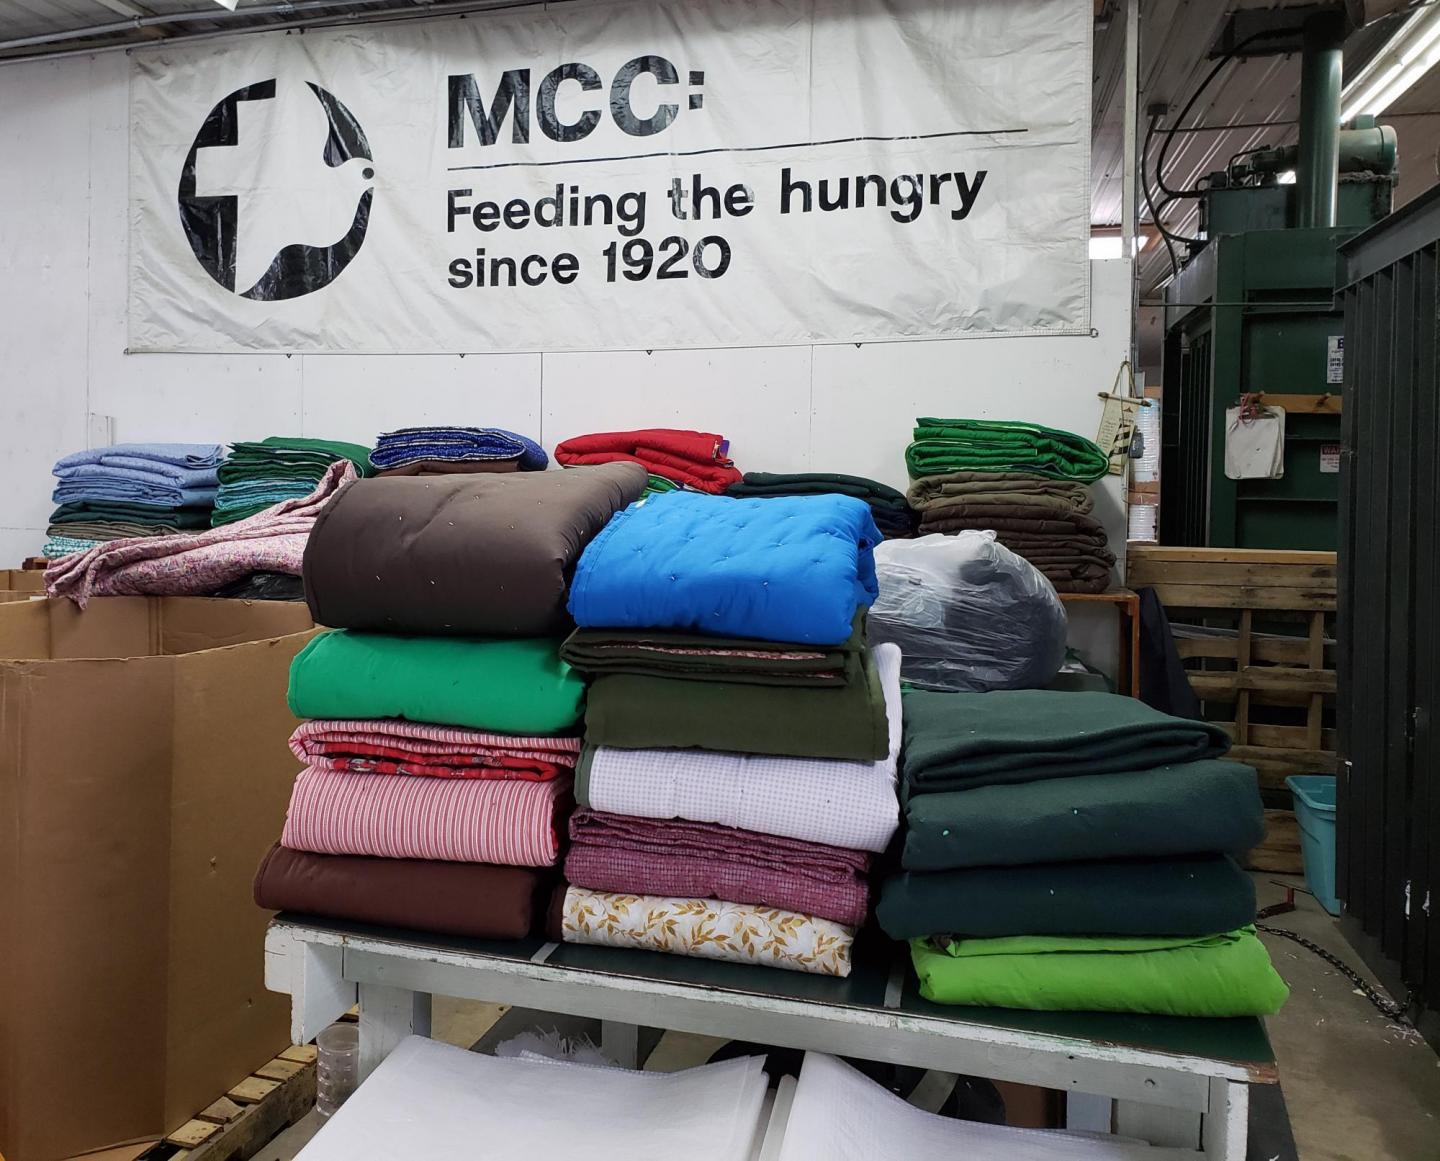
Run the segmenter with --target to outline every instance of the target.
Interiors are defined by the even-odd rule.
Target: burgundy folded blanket
[[[320,514],[345,484],[356,479],[355,467],[342,459],[330,465],[310,495],[276,504],[250,517],[197,533],[141,537],[110,541],[60,559],[45,572],[47,591],[51,597],[68,597],[83,609],[92,596],[131,595],[207,595],[228,584],[257,572],[279,573],[299,576],[308,539]]]
[[[256,904],[263,908],[480,939],[521,939],[532,933],[551,878],[527,868],[422,860],[323,855],[290,850],[277,844],[270,849],[257,871],[253,891]]]
[[[304,554],[305,595],[317,624],[386,633],[455,636],[547,636],[566,632],[574,625],[565,608],[569,582],[582,552],[616,512],[639,498],[648,483],[645,471],[636,464],[615,463],[563,472],[518,472],[360,479],[342,491],[316,522]]]
[[[311,767],[301,772],[294,785],[281,840],[287,848],[321,854],[367,855],[388,858],[441,860],[519,866],[550,866],[558,860],[557,814],[571,801],[572,781],[568,775],[545,781],[454,779],[336,773]]]
[[[555,459],[566,467],[621,461],[640,463],[651,473],[700,491],[718,494],[744,478],[728,457],[728,439],[713,433],[661,428],[583,435],[564,441],[555,448]]]
[[[581,747],[580,738],[508,735],[462,727],[426,724],[397,719],[317,720],[304,723],[292,734],[289,745],[295,756],[308,765],[335,772],[481,779],[547,781],[575,767]]]
[[[570,819],[571,846],[564,862],[565,877],[570,883],[593,890],[674,897],[707,898],[779,908],[858,927],[868,912],[868,853],[706,823],[641,818],[580,809]]]

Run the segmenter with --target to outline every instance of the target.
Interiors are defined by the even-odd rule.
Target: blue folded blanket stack
[[[57,505],[42,553],[52,559],[107,541],[138,536],[156,536],[207,526],[218,486],[217,469],[224,455],[220,444],[155,443],[117,445],[75,452],[58,460],[52,472],[59,481],[51,497]]]
[[[513,463],[516,471],[542,471],[548,466],[548,456],[538,444],[526,437],[504,429],[451,426],[422,426],[405,428],[382,434],[370,456],[371,465],[378,471],[390,471],[418,464],[446,464]]]

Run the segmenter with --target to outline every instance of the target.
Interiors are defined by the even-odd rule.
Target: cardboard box
[[[83,613],[63,599],[0,605],[0,991],[0,1152],[10,1161],[46,1161],[170,1131],[288,1044],[288,1001],[263,986],[263,933],[269,917],[251,902],[250,884],[259,859],[280,832],[297,765],[285,742],[295,723],[284,702],[289,662],[315,631],[303,603],[128,597],[95,599]]]
[[[0,603],[6,603],[29,600],[44,595],[45,591],[43,570],[8,569],[0,571]]]

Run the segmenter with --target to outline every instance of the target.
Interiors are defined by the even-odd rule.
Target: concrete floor
[[[1312,952],[1280,937],[1264,936],[1277,968],[1291,987],[1291,997],[1281,1014],[1268,1022],[1279,1063],[1283,1089],[1301,1161],[1440,1161],[1440,1059],[1415,1032],[1384,1019],[1345,978]],[[507,1009],[500,1006],[437,997],[432,1011],[435,1037],[466,1048],[477,1042]],[[1302,890],[1296,893],[1297,911],[1265,922],[1302,934],[1363,972],[1361,961],[1340,934],[1333,920]],[[683,1033],[667,1032],[647,1062],[647,1068],[668,1071],[701,1064],[723,1041]],[[263,1150],[255,1161],[290,1161],[320,1125],[313,1113]],[[1283,899],[1285,882],[1303,888],[1303,880],[1271,875],[1256,875],[1261,907]]]

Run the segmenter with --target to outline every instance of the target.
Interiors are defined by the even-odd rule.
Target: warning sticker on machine
[[[1329,443],[1320,445],[1319,471],[1323,474],[1338,474],[1340,470],[1341,445],[1337,443]]]
[[[1326,379],[1327,385],[1339,385],[1343,383],[1344,358],[1344,337],[1333,335],[1328,337],[1326,372]]]

